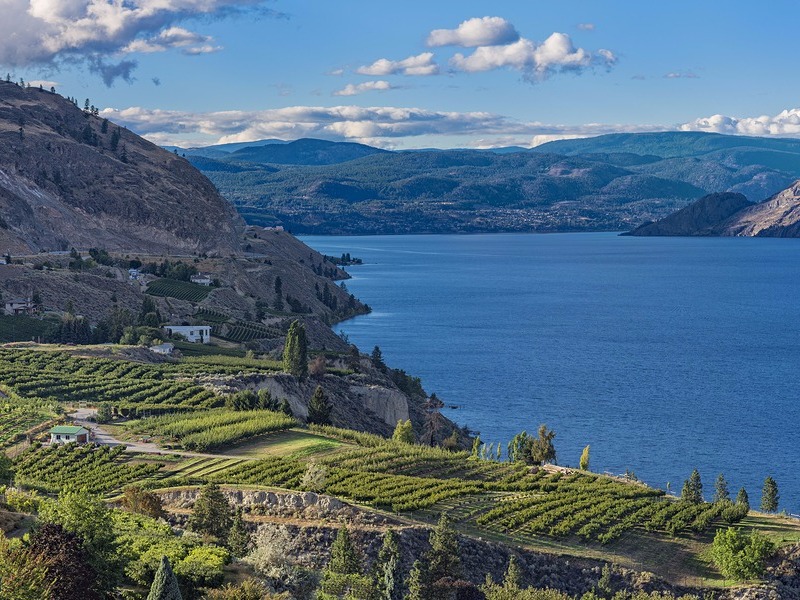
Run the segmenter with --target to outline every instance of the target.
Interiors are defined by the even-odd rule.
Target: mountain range
[[[800,176],[800,141],[692,132],[637,133],[616,134],[584,139],[555,141],[530,149],[514,147],[485,150],[445,150],[387,151],[360,144],[307,139],[276,143],[270,140],[248,144],[177,150],[210,178],[250,224],[284,226],[297,233],[346,234],[460,232],[626,230],[664,217],[705,195],[720,192],[740,193],[756,203],[786,188]]]

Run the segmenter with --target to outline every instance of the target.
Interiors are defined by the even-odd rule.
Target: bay
[[[558,463],[576,466],[583,446],[591,445],[591,470],[617,474],[632,471],[645,482],[677,493],[693,468],[699,468],[709,500],[717,473],[725,473],[732,493],[745,486],[753,506],[758,506],[764,477],[771,474],[779,484],[782,510],[800,513],[800,403],[800,240],[739,238],[631,238],[608,233],[542,234],[304,237],[303,241],[323,253],[337,256],[347,251],[365,264],[351,267],[347,288],[374,310],[336,326],[366,353],[379,344],[388,365],[420,377],[427,391],[437,393],[449,407],[446,416],[479,432],[485,442],[504,445],[521,429],[533,433],[541,422],[554,429]]]

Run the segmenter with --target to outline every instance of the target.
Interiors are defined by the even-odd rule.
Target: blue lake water
[[[649,484],[678,491],[693,468],[700,469],[708,499],[718,472],[726,474],[732,494],[744,485],[754,507],[759,503],[764,476],[772,475],[778,482],[783,510],[800,512],[800,240],[736,238],[632,238],[603,233],[545,235],[307,236],[302,241],[331,256],[349,252],[366,264],[349,268],[348,288],[375,312],[338,325],[366,353],[379,344],[388,365],[421,377],[427,391],[460,408],[445,410],[448,417],[481,433],[483,441],[506,444],[519,430],[535,431],[541,422],[554,429],[558,464],[576,465],[583,446],[591,445],[591,470],[623,473],[627,468]]]

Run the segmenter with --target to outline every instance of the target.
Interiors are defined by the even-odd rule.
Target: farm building
[[[81,444],[87,443],[89,440],[89,431],[81,426],[55,426],[49,431],[51,444],[64,444],[74,442]]]
[[[212,286],[212,281],[210,275],[204,274],[198,274],[190,276],[191,283],[206,286]]]
[[[150,347],[150,350],[155,353],[169,356],[173,354],[175,348],[174,344],[170,343],[162,343],[164,344],[155,345]]]
[[[139,270],[134,268],[129,268],[128,271],[129,276],[129,280],[134,281],[135,281],[139,280],[140,276],[140,272]]]
[[[211,333],[211,326],[202,325],[190,326],[167,325],[162,328],[171,335],[175,334],[179,334],[185,337],[187,341],[194,343],[210,343]]]
[[[29,315],[36,312],[36,307],[31,298],[18,298],[9,300],[5,304],[5,315]]]

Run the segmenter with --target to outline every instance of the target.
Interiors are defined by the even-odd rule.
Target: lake
[[[733,496],[744,485],[755,508],[759,504],[764,477],[771,474],[778,482],[783,510],[800,514],[800,240],[737,238],[635,238],[606,233],[303,237],[303,241],[323,253],[338,256],[345,252],[363,259],[364,265],[349,267],[348,289],[373,308],[373,313],[337,325],[364,353],[379,345],[388,364],[422,378],[423,386],[457,408],[444,411],[448,417],[479,432],[485,442],[506,444],[519,430],[534,432],[542,422],[556,431],[557,463],[576,466],[583,446],[591,445],[591,470],[619,474],[629,470],[646,483],[678,492],[693,468],[701,470],[706,498],[712,497],[715,477],[724,472]]]

